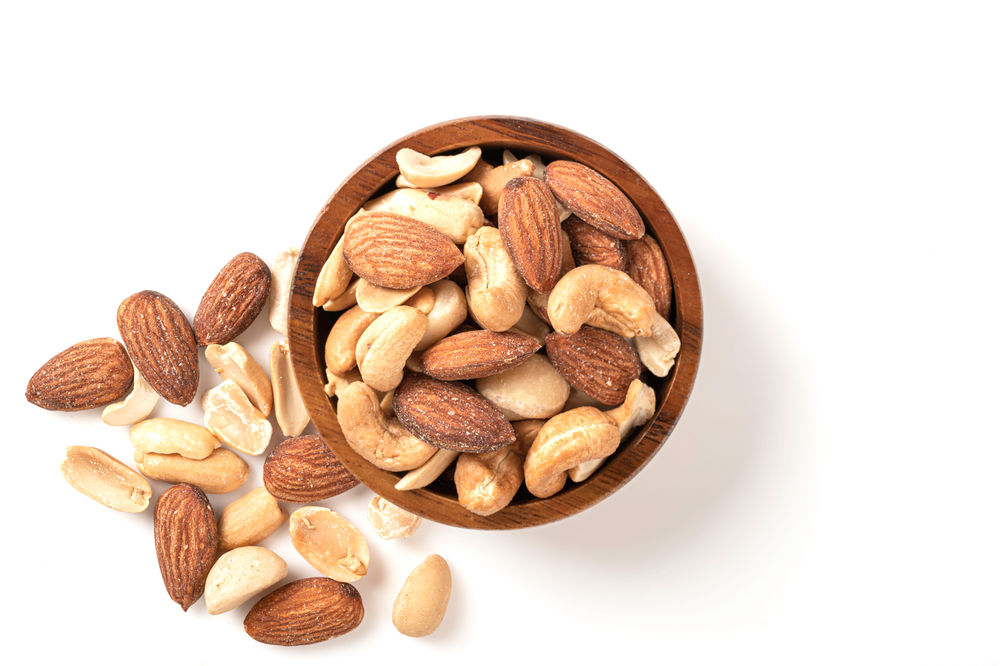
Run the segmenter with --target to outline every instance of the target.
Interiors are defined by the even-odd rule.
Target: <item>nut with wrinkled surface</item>
[[[199,346],[228,343],[247,330],[263,309],[269,297],[271,273],[265,262],[253,253],[245,252],[236,256],[221,269],[205,292],[193,320],[193,329]]]
[[[443,620],[450,597],[452,582],[450,570],[446,561],[437,554],[429,556],[408,575],[393,605],[392,618],[393,624],[401,634],[412,637],[421,637],[429,635],[437,629]]]
[[[645,232],[645,226],[640,215],[630,200],[609,180],[591,168],[577,162],[565,160],[557,160],[546,166],[544,181],[549,185],[557,199],[577,216],[606,234],[623,240],[641,238]]]
[[[417,351],[424,350],[448,335],[466,319],[468,313],[466,297],[462,288],[451,280],[442,280],[429,285],[434,297],[433,309],[426,313],[427,326],[423,335],[415,347]]]
[[[254,546],[245,546],[224,554],[216,561],[209,572],[205,585],[205,598],[209,615],[218,615],[234,609],[287,576],[288,568],[284,560],[270,550]]]
[[[449,184],[468,174],[480,159],[482,150],[476,146],[467,148],[457,155],[443,155],[431,157],[408,148],[397,151],[396,159],[402,181],[397,180],[397,187],[437,187]]]
[[[170,597],[185,611],[203,595],[206,579],[216,557],[218,543],[216,518],[210,503],[202,490],[189,484],[178,484],[164,491],[157,500],[153,521],[155,549],[163,582]]]
[[[155,407],[160,397],[144,379],[138,369],[134,367],[134,373],[132,389],[123,401],[114,403],[105,407],[102,413],[102,419],[106,424],[114,426],[132,425],[147,418]]]
[[[231,342],[225,345],[209,345],[205,350],[205,357],[223,380],[232,380],[238,385],[256,409],[260,411],[265,417],[269,416],[273,406],[273,393],[271,383],[264,370],[242,346],[235,342]]]
[[[362,334],[358,340],[355,351],[358,367],[365,382],[375,390],[387,391],[396,387],[403,378],[403,369],[408,358],[427,329],[427,317],[417,309],[407,306],[398,306],[379,316]]]
[[[422,522],[422,518],[395,505],[381,497],[375,496],[368,505],[367,514],[370,525],[377,535],[386,540],[398,538],[408,538],[413,535]]]
[[[354,382],[343,391],[337,409],[337,417],[345,438],[350,446],[367,461],[382,469],[394,472],[412,470],[422,465],[430,459],[438,449],[411,434],[400,422],[398,418],[387,419],[383,414],[378,396],[372,388],[363,382]]]
[[[221,446],[220,440],[207,428],[175,419],[163,418],[146,419],[130,428],[129,438],[136,450],[144,453],[177,454],[193,460],[201,460],[207,458],[213,451]]]
[[[278,499],[289,502],[305,503],[318,501],[339,495],[357,486],[360,482],[345,467],[329,447],[324,439],[317,435],[306,435],[288,439],[277,446],[268,456],[263,468],[263,481],[268,491]]]
[[[358,341],[363,333],[375,320],[379,318],[379,314],[366,312],[359,306],[355,306],[342,314],[333,325],[327,338],[325,346],[325,361],[328,370],[336,375],[342,376],[357,366],[356,349]]]
[[[643,364],[657,377],[665,377],[673,366],[681,345],[680,338],[670,324],[661,316],[657,313],[654,319],[652,329],[652,336],[645,338],[636,338],[636,345],[638,354]]]
[[[625,273],[604,266],[588,265],[575,268],[564,275],[549,295],[546,312],[553,327],[559,333],[574,334],[585,324],[611,331],[627,338],[636,337],[647,337],[651,335],[654,316],[656,312],[652,298]]]
[[[203,460],[192,460],[176,454],[163,454],[135,452],[134,459],[140,472],[147,478],[172,483],[189,483],[197,486],[208,494],[225,494],[236,490],[245,482],[249,475],[249,465],[230,449],[220,448]]]
[[[527,296],[527,302],[533,312],[546,324],[550,324],[547,312],[547,307],[549,294],[542,294],[533,290],[529,289]],[[560,273],[560,279],[567,273],[575,268],[576,264],[572,252],[568,234],[564,231],[561,232],[562,242],[562,257]]]
[[[495,331],[504,331],[514,326],[521,317],[527,297],[527,286],[506,250],[500,232],[493,227],[484,227],[468,239],[464,248],[468,281],[466,292],[469,309],[475,321],[484,328]]]
[[[74,488],[88,497],[114,510],[131,513],[142,512],[147,508],[152,492],[148,482],[133,470],[105,452],[92,447],[80,446],[72,446],[67,448],[65,455],[60,467],[64,479]]]
[[[78,411],[107,405],[120,399],[126,395],[133,383],[133,365],[123,345],[112,338],[99,338],[75,344],[48,360],[30,379],[25,394],[26,399],[37,406],[54,411]]]
[[[445,381],[476,379],[492,375],[512,368],[522,363],[540,348],[539,344],[530,338],[517,332],[499,332],[479,330],[452,335],[438,342],[424,352],[420,361],[421,370],[430,376]]]
[[[251,455],[260,455],[269,445],[272,433],[271,425],[265,416],[251,404],[248,398],[234,381],[227,379],[219,386],[203,393],[201,404],[205,414],[204,418],[206,426],[216,437],[238,451]]]
[[[300,251],[298,247],[290,247],[276,255],[271,274],[271,282],[268,306],[269,310],[269,321],[273,329],[280,334],[286,336],[288,335],[288,310],[295,267]]]
[[[476,380],[476,389],[491,402],[498,407],[506,418],[512,421],[524,419],[549,418],[559,413],[569,395],[570,385],[545,356],[540,354],[534,354],[517,367],[495,375]]]
[[[528,287],[540,293],[549,293],[559,279],[561,263],[561,232],[555,198],[543,181],[530,177],[519,177],[509,181],[501,192],[498,215],[498,227],[508,254]]]
[[[624,272],[628,264],[625,243],[621,240],[607,235],[575,216],[571,216],[562,225],[562,229],[568,234],[573,253],[574,259],[577,265],[595,264],[607,266]],[[643,241],[629,241],[630,243]]]
[[[292,365],[292,361],[287,339],[273,343],[269,355],[276,419],[283,434],[287,437],[299,436],[311,419],[302,399]]]
[[[219,550],[224,552],[243,547],[256,545],[271,535],[288,520],[289,515],[277,502],[275,498],[262,486],[251,491],[229,504],[220,514],[218,522]]]
[[[671,275],[663,251],[657,242],[651,235],[647,234],[640,239],[626,242],[626,251],[628,266],[627,272],[634,281],[648,292],[654,301],[657,312],[664,318],[669,317],[672,302],[673,290]]]
[[[516,443],[496,451],[476,454],[464,453],[459,457],[455,471],[455,482],[459,503],[469,511],[478,515],[486,516],[494,514],[507,506],[513,498],[523,481],[524,451],[519,451]]]
[[[293,546],[305,560],[321,573],[334,580],[347,583],[357,580],[368,572],[369,550],[365,538],[352,524],[335,512],[323,507],[303,507],[292,514],[289,520],[289,529]]]
[[[364,610],[360,594],[352,585],[331,580],[327,578],[314,577],[295,581],[285,585],[264,597],[253,607],[244,620],[244,629],[250,637],[261,643],[283,646],[309,645],[338,637],[355,629],[363,620]]]
[[[612,332],[583,325],[575,334],[550,333],[546,340],[546,352],[553,365],[571,385],[603,403],[613,405],[623,402],[631,382],[639,377],[643,367],[638,355],[630,343],[620,336]]]

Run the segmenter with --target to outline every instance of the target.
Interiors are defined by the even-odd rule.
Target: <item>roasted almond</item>
[[[552,364],[569,383],[581,391],[605,404],[616,405],[624,402],[630,383],[640,376],[643,366],[634,348],[622,337],[612,332],[584,325],[578,332],[568,335],[553,333],[546,336],[546,352]]]
[[[203,296],[193,321],[193,328],[199,347],[214,344],[224,345],[236,338],[250,326],[266,305],[270,289],[271,273],[265,262],[253,253],[245,252],[233,258],[216,276]]]
[[[625,242],[601,232],[595,227],[572,215],[562,224],[562,228],[568,235],[572,252],[576,265],[593,264],[605,265],[620,271],[625,271],[627,264]],[[631,242],[640,243],[644,241],[640,240]]]
[[[546,167],[544,179],[557,199],[577,216],[606,234],[623,240],[641,238],[645,232],[644,224],[636,208],[620,189],[609,180],[591,168],[577,162],[559,160],[551,163]]]
[[[321,437],[317,435],[307,435],[287,439],[276,447],[268,456],[263,466],[263,482],[268,491],[279,500],[296,503],[308,503],[333,497],[357,486],[360,482],[344,466]]]
[[[26,400],[47,410],[60,411],[77,411],[104,406],[119,400],[129,392],[133,383],[133,366],[125,349],[118,341],[111,338],[99,338],[78,343],[64,350],[46,362],[29,380],[25,393]]]
[[[500,196],[498,216],[498,226],[506,249],[519,273],[530,288],[540,293],[548,293],[557,282],[560,274],[562,243],[558,212],[555,199],[549,187],[541,180],[531,177],[520,177],[510,180],[504,187]]]
[[[476,330],[450,336],[433,345],[424,352],[421,358],[421,368],[424,373],[439,380],[450,381],[473,379],[490,376],[519,365],[542,346],[534,340],[517,332],[497,332],[485,330]]]
[[[464,257],[453,242],[440,232],[419,221],[389,212],[378,211],[360,214],[346,232],[343,251],[347,263],[358,276],[376,285],[393,289],[407,289],[432,283],[445,277],[464,261]]]
[[[216,517],[208,498],[198,487],[188,484],[178,484],[164,491],[157,501],[154,514],[154,538],[157,557],[163,581],[169,595],[185,611],[203,595],[207,575],[215,561],[218,544]]]
[[[354,586],[322,577],[315,577],[295,581],[283,586],[261,599],[251,610],[245,618],[244,627],[247,634],[256,641],[267,644],[286,646],[306,645],[325,641],[345,634],[356,628],[362,622],[364,611],[361,596]]]
[[[422,440],[437,447],[463,452],[476,452],[491,451],[515,442],[514,430],[498,408],[474,390],[462,383],[441,381],[423,374],[411,374],[404,378],[396,390],[393,400],[393,407],[397,417],[408,431]]]
[[[645,289],[653,299],[657,311],[664,319],[668,319],[671,307],[673,291],[671,275],[662,250],[657,242],[652,236],[647,234],[641,239],[626,242],[626,252],[628,264],[627,273],[637,284]]]
[[[132,361],[155,391],[170,402],[182,406],[190,404],[196,395],[199,381],[198,345],[191,326],[181,310],[172,300],[159,292],[147,290],[134,294],[123,301],[119,307],[117,315],[118,328]]]

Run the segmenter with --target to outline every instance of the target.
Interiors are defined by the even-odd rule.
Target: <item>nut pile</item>
[[[477,146],[457,154],[429,157],[408,149],[399,150],[397,188],[370,200],[351,218],[318,277],[312,305],[340,314],[325,341],[326,385],[347,443],[370,464],[400,475],[397,490],[424,488],[452,468],[458,503],[473,513],[488,516],[507,507],[523,483],[531,494],[543,499],[591,476],[633,430],[649,421],[655,410],[655,393],[642,379],[644,371],[665,378],[673,365],[681,342],[668,321],[673,291],[665,256],[632,203],[614,184],[584,164],[559,159],[546,165],[537,154],[520,160],[504,150],[502,166],[488,163]]]
[[[229,612],[281,582],[289,572],[284,559],[258,544],[287,524],[293,548],[323,576],[287,583],[259,599],[243,621],[246,633],[259,642],[285,646],[310,644],[339,636],[356,628],[365,616],[360,592],[351,584],[367,574],[371,556],[362,532],[333,510],[311,504],[339,495],[359,484],[318,435],[302,435],[310,420],[293,375],[287,341],[276,341],[270,351],[270,374],[234,339],[246,330],[269,302],[272,327],[287,336],[287,305],[297,248],[279,253],[273,271],[253,253],[239,254],[222,269],[205,292],[192,325],[172,299],[150,290],[127,297],[118,309],[118,327],[124,345],[109,337],[76,344],[46,362],[29,381],[25,398],[48,410],[73,411],[103,407],[102,420],[112,426],[128,426],[137,472],[104,451],[88,446],[69,446],[60,468],[64,477],[76,490],[115,511],[144,512],[154,495],[147,478],[172,484],[154,502],[153,539],[163,583],[170,598],[185,611],[203,597],[210,615]],[[410,574],[399,593],[392,619],[398,630],[406,636],[427,636],[441,623],[450,595],[450,572],[443,558],[433,555]],[[168,418],[149,418],[161,397],[182,407],[194,402],[199,384],[199,347],[221,381],[200,397],[204,425]],[[412,536],[422,520],[376,496],[367,510],[373,531],[385,540]],[[272,411],[285,439],[265,459],[261,486],[251,490],[216,514],[208,495],[233,493],[248,481],[251,468],[241,456],[261,456],[270,446],[273,428],[268,418]],[[306,505],[290,513],[279,502]]]

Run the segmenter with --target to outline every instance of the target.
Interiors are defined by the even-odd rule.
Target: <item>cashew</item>
[[[369,200],[362,206],[362,210],[367,212],[386,211],[390,211],[390,203],[392,198],[399,190],[397,189]]]
[[[445,449],[438,449],[430,459],[420,466],[407,473],[394,487],[398,490],[412,490],[425,487],[437,479],[452,462],[459,456],[459,452]]]
[[[347,309],[357,304],[356,291],[361,278],[357,278],[350,283],[344,293],[328,301],[322,306],[325,311],[335,312]]]
[[[263,414],[252,405],[247,397],[235,382],[227,379],[221,385],[206,392],[202,395],[201,405],[205,413],[204,421],[207,428],[217,437],[232,448],[249,455],[259,455],[268,447],[272,433],[271,424]]]
[[[422,222],[439,231],[457,244],[464,244],[468,236],[483,226],[485,221],[482,210],[475,204],[461,198],[415,189],[399,189],[390,201],[390,211]]]
[[[623,441],[635,427],[644,425],[652,416],[655,410],[655,392],[648,386],[637,379],[631,383],[624,403],[620,406],[604,412],[617,423],[619,430],[619,440]],[[581,482],[594,473],[603,463],[606,458],[598,458],[578,465],[568,471],[569,477],[575,482]]]
[[[357,580],[367,573],[369,561],[369,551],[366,540],[357,528],[338,514],[324,507],[312,506],[297,509],[289,518],[289,530],[293,546],[305,560],[321,573],[334,580],[347,583]]]
[[[292,365],[287,339],[283,341],[277,341],[272,345],[269,355],[271,375],[275,404],[275,411],[276,419],[283,434],[287,437],[294,437],[300,435],[311,419],[302,399]]]
[[[273,329],[282,335],[287,336],[288,320],[288,309],[295,267],[299,254],[299,247],[289,247],[277,255],[271,272],[272,276],[269,300],[269,320]]]
[[[426,313],[427,327],[424,334],[416,346],[415,351],[424,350],[444,338],[465,320],[468,314],[466,297],[461,287],[449,280],[442,280],[429,285],[435,298],[433,307],[430,312]]]
[[[396,418],[388,419],[383,415],[379,399],[374,390],[364,382],[355,382],[342,392],[337,410],[338,420],[346,440],[356,452],[369,462],[381,469],[394,472],[411,470],[423,464],[439,449],[411,435]]]
[[[346,290],[351,280],[353,273],[344,258],[343,251],[344,237],[341,236],[332,253],[325,263],[317,279],[316,286],[313,297],[313,307],[321,307],[329,301],[343,294]]]
[[[470,172],[479,160],[482,150],[474,146],[467,149],[457,155],[444,155],[433,157],[429,157],[406,147],[397,152],[396,158],[400,171],[401,176],[410,187],[437,187],[451,183]]]
[[[417,309],[407,306],[396,306],[380,316],[364,331],[359,339],[355,350],[358,367],[365,382],[373,388],[380,391],[387,391],[396,387],[402,379],[406,361],[425,332],[427,325],[427,317]]]
[[[326,373],[328,383],[325,386],[325,391],[328,396],[333,397],[341,398],[344,391],[351,384],[355,382],[361,382],[362,378],[360,372],[355,369],[347,372],[342,375],[333,374],[328,367]]]
[[[374,532],[387,541],[395,538],[410,538],[422,522],[422,518],[399,507],[379,496],[375,496],[371,501],[367,510],[368,520]]]
[[[335,322],[327,338],[325,345],[325,360],[328,371],[336,375],[343,375],[352,369],[357,365],[355,350],[359,339],[364,332],[380,315],[366,312],[359,306],[355,306],[341,315],[339,319]]]
[[[494,375],[476,380],[476,389],[500,409],[505,418],[512,421],[526,419],[549,418],[556,415],[562,410],[570,390],[569,384],[553,366],[545,355],[535,354],[518,366]]]
[[[524,469],[526,486],[531,493],[540,498],[552,497],[565,486],[568,470],[588,461],[609,456],[617,449],[620,441],[619,429],[615,420],[606,414],[592,407],[581,407],[560,414],[551,419],[543,426],[525,458]]]
[[[215,370],[224,380],[228,379],[234,381],[243,391],[252,404],[267,418],[273,408],[273,393],[271,383],[263,369],[242,346],[235,342],[231,342],[225,345],[209,345],[205,351],[206,358]]]
[[[673,366],[681,345],[679,336],[668,322],[657,313],[654,318],[651,337],[636,338],[636,347],[642,362],[656,377],[665,377]]]
[[[498,512],[509,504],[517,492],[524,478],[524,457],[545,421],[539,420],[518,421],[513,424],[517,440],[514,444],[492,452],[475,454],[463,453],[459,458],[455,472],[455,481],[459,503],[474,514],[486,516]]]
[[[527,295],[527,286],[517,271],[511,258],[507,253],[499,230],[492,227],[484,227],[475,234],[469,237],[465,245],[466,268],[468,279],[466,291],[470,311],[475,321],[484,328],[495,331],[505,331],[515,325],[522,315]]]
[[[104,408],[102,415],[102,419],[106,424],[116,426],[135,424],[147,418],[159,400],[159,395],[142,376],[137,367],[134,367],[133,387],[129,395],[125,397],[123,401],[111,404]]]
[[[625,273],[605,266],[591,264],[576,268],[564,275],[550,293],[546,310],[553,328],[560,333],[574,334],[585,324],[608,330],[627,338],[635,336],[646,337],[651,335],[655,309],[653,299]]]
[[[524,309],[521,317],[515,325],[509,330],[521,333],[531,338],[544,347],[545,342],[545,338],[552,330],[535,314],[531,307]]]
[[[478,206],[483,194],[483,187],[477,182],[459,182],[453,184],[435,188],[430,188],[428,191],[462,199]]]

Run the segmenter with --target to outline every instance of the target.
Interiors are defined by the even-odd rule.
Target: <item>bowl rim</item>
[[[623,159],[602,145],[570,129],[542,121],[516,116],[493,115],[466,117],[434,124],[406,135],[384,147],[356,168],[334,191],[314,221],[301,248],[294,272],[288,315],[288,343],[298,387],[315,426],[339,459],[363,484],[392,503],[425,518],[453,526],[477,529],[513,529],[550,523],[577,514],[613,494],[640,472],[665,443],[687,404],[699,366],[702,342],[703,310],[699,283],[692,256],[678,224],[655,189]],[[425,489],[401,491],[394,489],[398,476],[375,467],[359,456],[344,439],[330,398],[325,394],[324,342],[317,344],[319,311],[311,305],[316,279],[348,219],[374,194],[399,174],[394,155],[402,148],[409,148],[432,156],[475,145],[538,153],[557,159],[573,159],[592,167],[619,187],[632,201],[665,254],[673,283],[673,321],[682,345],[651,420],[635,432],[597,472],[581,484],[570,483],[553,497],[512,505],[490,516],[480,516],[464,509],[455,499]]]

